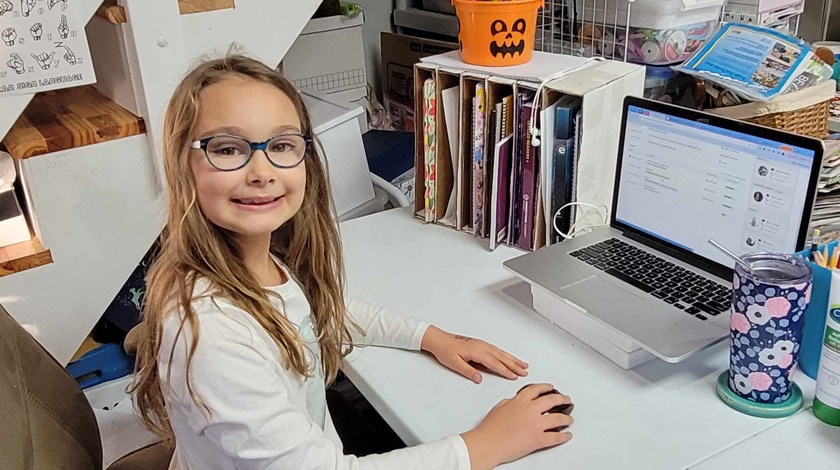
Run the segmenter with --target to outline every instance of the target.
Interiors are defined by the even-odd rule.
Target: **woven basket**
[[[822,139],[828,136],[829,132],[828,125],[830,99],[807,107],[795,110],[769,114],[746,119],[749,122],[798,134]]]
[[[823,139],[829,135],[829,105],[834,95],[835,83],[832,79],[819,85],[781,96],[774,100],[766,103],[758,102],[743,105],[707,110],[708,112],[802,135]]]

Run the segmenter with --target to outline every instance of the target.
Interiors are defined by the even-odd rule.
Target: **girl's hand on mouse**
[[[476,428],[461,435],[468,449],[472,469],[477,470],[490,469],[498,465],[518,459],[537,450],[563,444],[572,438],[572,433],[547,431],[554,428],[571,425],[574,421],[572,417],[561,413],[548,413],[553,407],[572,403],[567,395],[550,393],[540,398],[539,394],[553,390],[552,384],[534,384],[523,389],[512,398],[503,400],[496,405]]]
[[[421,342],[421,349],[430,353],[444,366],[460,374],[476,383],[480,383],[482,379],[481,373],[471,363],[480,364],[488,370],[511,380],[526,376],[528,364],[503,350],[482,340],[448,333],[434,326],[430,326],[425,333]]]

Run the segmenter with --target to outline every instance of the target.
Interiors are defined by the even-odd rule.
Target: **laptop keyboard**
[[[612,238],[570,253],[576,258],[645,292],[701,320],[707,320],[709,316],[716,316],[729,310],[732,290],[616,238]]]

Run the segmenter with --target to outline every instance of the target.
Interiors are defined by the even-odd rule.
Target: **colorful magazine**
[[[726,23],[708,39],[706,43],[685,62],[674,69],[718,84],[752,101],[768,101],[780,94],[792,92],[821,83],[831,78],[833,69],[817,57],[805,42],[770,29],[746,24]]]

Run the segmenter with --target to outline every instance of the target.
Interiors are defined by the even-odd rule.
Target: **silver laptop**
[[[667,362],[678,362],[728,336],[732,270],[732,262],[707,242],[711,238],[737,253],[768,251],[790,253],[801,250],[805,244],[823,153],[821,141],[648,100],[628,96],[624,105],[614,193],[608,226],[505,262],[503,266],[531,284],[536,284],[637,342],[641,347]]]

